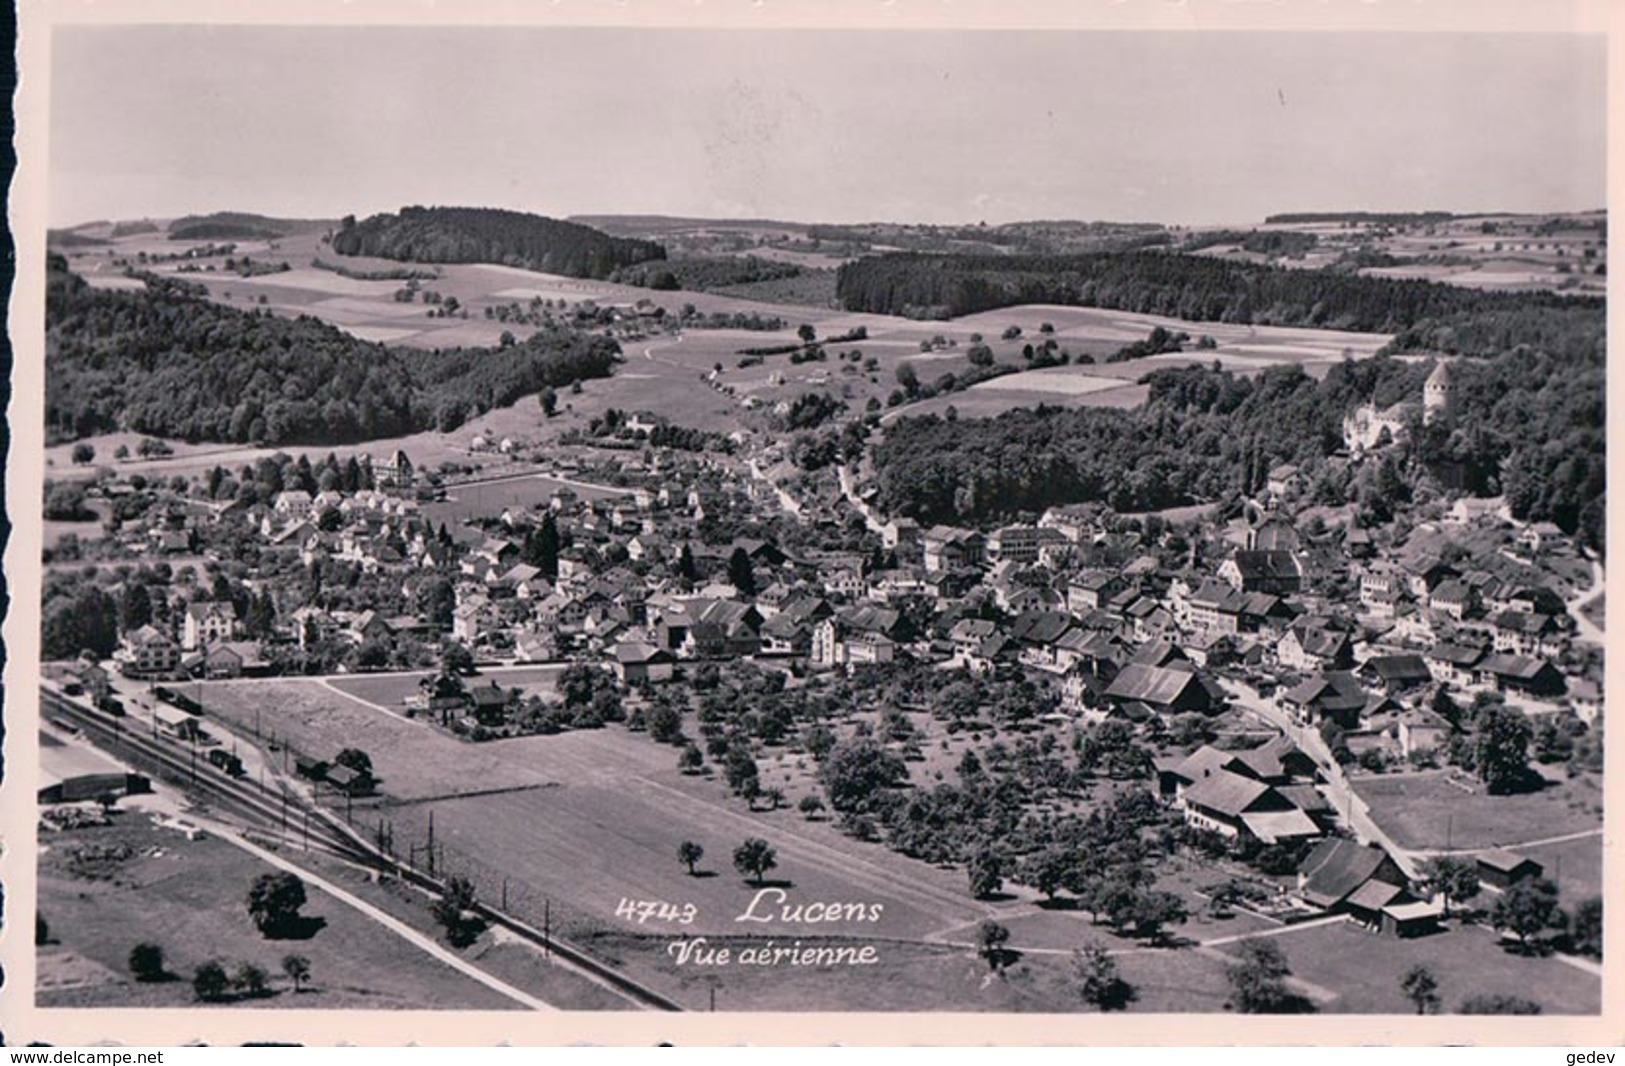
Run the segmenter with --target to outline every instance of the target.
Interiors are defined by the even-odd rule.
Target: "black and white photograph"
[[[1584,2],[1430,31],[1181,26],[1097,27],[1041,4],[955,23],[935,5],[838,5],[816,26],[804,6],[566,6],[553,20],[371,5],[369,22],[154,9],[141,20],[33,4],[36,216],[20,247],[14,383],[8,689],[8,910],[36,924],[31,947],[12,929],[6,996],[31,1003],[26,1040],[118,1031],[107,1012],[148,1012],[163,1034],[299,1032],[290,1019],[372,1017],[372,1042],[400,1041],[467,1013],[515,1035],[669,1013],[1044,1016],[1062,1042],[1110,1031],[1178,1041],[1167,1015],[1246,1027],[1244,1016],[1385,1016],[1432,1040],[1493,1014],[1551,1027],[1604,1021],[1604,869],[1608,14]]]

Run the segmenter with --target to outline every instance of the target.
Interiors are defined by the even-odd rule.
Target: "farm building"
[[[1139,701],[1148,705],[1160,713],[1191,711],[1209,712],[1222,706],[1223,695],[1194,671],[1131,663],[1120,671],[1105,691],[1106,698],[1119,702]]]
[[[1321,830],[1312,819],[1269,785],[1255,779],[1220,768],[1182,789],[1180,802],[1187,824],[1233,839],[1251,837],[1267,845],[1285,841],[1310,839],[1320,835]]]
[[[350,796],[361,796],[370,794],[373,790],[375,783],[371,775],[362,773],[348,766],[335,764],[327,767],[324,780],[340,792]]]
[[[1488,656],[1478,665],[1477,671],[1480,683],[1500,691],[1509,691],[1532,696],[1559,696],[1565,691],[1566,683],[1562,674],[1547,660],[1525,656],[1495,653]]]
[[[1372,928],[1385,928],[1399,935],[1411,935],[1424,930],[1427,925],[1426,915],[1414,906],[1416,902],[1405,889],[1408,879],[1394,860],[1383,849],[1340,838],[1330,838],[1317,843],[1300,864],[1298,872],[1298,895],[1308,904],[1335,913],[1346,913]]]
[[[1544,869],[1541,863],[1509,851],[1497,849],[1477,855],[1477,868],[1481,881],[1496,888],[1505,889],[1522,881],[1536,879],[1542,876]]]
[[[675,661],[669,652],[643,642],[624,642],[614,646],[611,652],[614,671],[622,684],[661,683],[672,679]]]

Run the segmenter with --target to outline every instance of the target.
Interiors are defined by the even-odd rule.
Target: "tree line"
[[[348,215],[330,241],[335,252],[342,255],[369,256],[406,261],[445,263],[493,263],[582,278],[607,278],[622,266],[666,258],[665,248],[656,242],[613,237],[586,226],[526,213],[498,209],[404,206],[398,214],[379,214],[360,221]]]
[[[900,253],[864,258],[842,265],[837,274],[837,293],[844,309],[919,318],[949,318],[1021,304],[1043,303],[1102,308],[1176,317],[1180,319],[1398,333],[1429,321],[1459,316],[1546,310],[1566,321],[1573,316],[1601,322],[1602,300],[1543,293],[1481,292],[1423,280],[1362,277],[1336,272],[1296,269],[1150,251],[1034,256],[931,255]]]

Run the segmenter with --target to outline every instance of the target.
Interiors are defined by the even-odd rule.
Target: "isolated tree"
[[[222,963],[217,960],[210,960],[200,965],[195,969],[192,981],[192,986],[197,999],[204,1002],[216,1002],[224,998],[231,985],[231,981]]]
[[[984,847],[974,854],[967,865],[970,892],[974,898],[983,899],[992,896],[1002,888],[1005,870],[1005,859],[1000,853],[989,847]]]
[[[743,597],[753,596],[756,591],[756,584],[753,565],[749,555],[743,547],[736,547],[729,557],[727,573],[729,581]]]
[[[1473,859],[1448,856],[1439,856],[1427,861],[1422,868],[1423,881],[1443,897],[1445,914],[1449,915],[1452,903],[1469,901],[1480,893],[1480,883],[1476,863]]]
[[[475,910],[478,902],[475,887],[468,878],[458,875],[448,877],[444,891],[431,907],[431,914],[444,930],[448,943],[457,948],[467,947],[475,941],[484,930],[485,922]]]
[[[1581,901],[1575,908],[1570,931],[1574,949],[1582,954],[1601,959],[1603,954],[1603,900],[1599,895]]]
[[[297,954],[287,954],[281,961],[282,970],[292,983],[296,994],[302,991],[303,984],[309,980],[311,975],[311,965],[309,960],[304,956]]]
[[[149,982],[161,980],[166,976],[164,950],[160,945],[150,942],[141,942],[132,948],[128,957],[128,968],[138,982]]]
[[[1120,976],[1115,961],[1103,945],[1096,943],[1088,943],[1072,952],[1072,973],[1079,995],[1084,1001],[1102,1011],[1122,1008],[1133,996],[1132,988]]]
[[[651,709],[646,716],[646,725],[650,738],[658,743],[673,744],[683,741],[682,715],[677,709],[669,705],[661,704]]]
[[[678,765],[680,772],[687,774],[695,774],[700,772],[704,765],[704,757],[700,748],[691,742],[684,746],[679,756]]]
[[[259,875],[252,884],[248,897],[248,909],[257,929],[265,936],[270,937],[283,934],[298,922],[300,909],[307,901],[305,886],[301,879],[291,872],[281,871]]]
[[[1489,704],[1479,710],[1474,730],[1474,756],[1477,775],[1484,781],[1490,793],[1504,793],[1516,786],[1528,772],[1528,752],[1532,731],[1528,718],[1520,711],[1506,705]]]
[[[696,876],[696,864],[703,858],[704,850],[700,844],[690,841],[684,841],[678,846],[677,855],[680,862],[686,865],[690,876]]]
[[[734,850],[733,863],[737,871],[759,885],[767,872],[777,866],[775,849],[765,840],[758,838],[748,838]]]
[[[246,961],[240,964],[232,979],[232,983],[242,997],[261,997],[269,993],[269,976],[264,968]]]
[[[369,777],[373,776],[373,765],[369,755],[363,750],[351,747],[347,747],[339,752],[333,760],[335,764],[347,767],[359,774]]]
[[[1441,1002],[1436,978],[1426,966],[1416,965],[1407,971],[1402,979],[1401,986],[1404,995],[1414,1006],[1418,1015],[1437,1013]]]
[[[811,324],[803,324],[797,328],[797,334],[802,343],[810,345],[816,340],[816,330]]]
[[[729,788],[736,794],[749,796],[759,791],[759,769],[744,740],[739,740],[728,749],[725,764],[725,777]]]
[[[34,942],[36,946],[48,944],[50,939],[50,928],[47,919],[41,914],[36,911],[35,934]]]
[[[557,404],[557,392],[550,386],[545,386],[538,395],[538,401],[544,413],[544,417],[551,418],[555,416]]]
[[[807,794],[802,797],[798,804],[798,810],[809,820],[814,819],[825,810],[825,804],[817,795]]]
[[[1498,931],[1510,931],[1517,937],[1521,946],[1527,949],[1530,939],[1549,929],[1561,929],[1566,923],[1566,917],[1559,906],[1557,885],[1548,878],[1519,881],[1503,892],[1496,902],[1491,914],[1491,925]]]
[[[981,922],[978,932],[978,952],[988,963],[991,970],[1000,971],[1006,963],[1008,950],[1005,946],[1011,937],[1008,928],[993,920],[989,919]]]
[[[71,461],[77,465],[87,465],[95,459],[95,450],[93,446],[85,442],[81,442],[74,445],[71,452]]]
[[[1292,971],[1281,949],[1271,940],[1253,939],[1242,942],[1241,961],[1227,968],[1227,977],[1232,989],[1231,1002],[1239,1013],[1282,1013],[1290,1008],[1293,998],[1285,981]]]
[[[466,676],[475,673],[475,661],[472,651],[462,641],[450,641],[443,649],[441,659],[441,669],[443,674],[450,676]]]
[[[993,365],[995,358],[993,350],[987,344],[973,344],[966,351],[967,360],[974,366],[981,367],[988,367]]]
[[[911,363],[904,361],[898,363],[894,371],[894,375],[897,382],[911,397],[919,391],[919,381],[917,372]]]
[[[550,510],[543,517],[536,534],[536,547],[535,558],[530,562],[539,568],[544,576],[550,580],[556,579],[558,574],[558,561],[561,544],[561,537],[554,516]]]

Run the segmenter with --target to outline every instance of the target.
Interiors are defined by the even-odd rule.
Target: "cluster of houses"
[[[1361,531],[1310,537],[1266,503],[1218,538],[1197,542],[1178,566],[1159,545],[1122,530],[1098,507],[1055,507],[1034,522],[981,531],[894,521],[883,527],[883,560],[857,553],[805,551],[794,557],[769,540],[701,543],[697,528],[709,513],[777,508],[771,485],[755,479],[586,499],[564,486],[543,506],[510,509],[494,527],[434,526],[413,496],[411,460],[400,454],[370,463],[376,488],[349,493],[288,491],[237,516],[257,532],[265,549],[290,553],[307,565],[327,557],[400,582],[405,593],[432,576],[451,580],[457,597],[449,628],[419,617],[278,602],[277,622],[284,640],[390,641],[400,636],[461,642],[485,657],[529,662],[596,657],[627,683],[660,683],[674,676],[681,661],[763,656],[804,659],[812,668],[845,668],[911,656],[986,674],[1025,669],[1053,678],[1069,711],[1127,717],[1217,710],[1225,701],[1213,674],[1239,670],[1259,683],[1303,723],[1382,732],[1407,756],[1437,742],[1442,727],[1421,698],[1435,688],[1508,693],[1536,705],[1566,701],[1587,717],[1601,704],[1595,681],[1563,674],[1572,625],[1561,598],[1539,583],[1512,583],[1436,548],[1449,537],[1411,538],[1423,548],[1384,549]],[[139,676],[250,676],[268,667],[230,604],[193,601],[173,633],[148,625],[122,635],[121,668]],[[181,499],[153,509],[147,528],[185,534],[196,523],[230,521],[234,507]],[[547,514],[565,542],[553,575],[522,559],[524,545]],[[1530,556],[1570,551],[1569,541],[1554,530],[1532,525],[1506,534],[1507,549]],[[754,589],[742,593],[726,576],[738,552],[749,562]],[[1492,512],[1465,518],[1483,528],[1505,524]],[[903,606],[925,602],[931,622]]]

